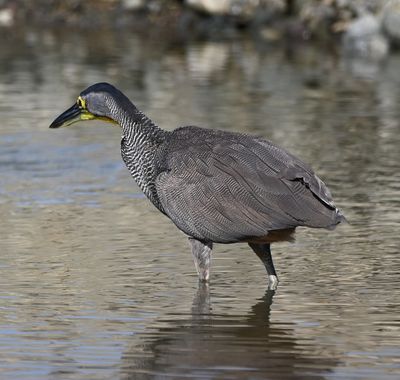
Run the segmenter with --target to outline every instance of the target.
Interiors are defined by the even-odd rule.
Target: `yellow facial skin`
[[[115,120],[102,116],[97,116],[88,111],[86,107],[86,100],[79,96],[75,104],[55,119],[50,126],[50,128],[56,128],[65,127],[75,123],[79,121],[96,120],[94,119],[110,122],[116,124]]]
[[[80,95],[77,100],[77,105],[81,108],[87,109],[86,108],[86,102]]]
[[[92,120],[97,118],[99,119],[102,117],[97,117],[88,111],[86,107],[86,103],[84,99],[83,99],[80,95],[77,100],[77,104],[81,111],[80,116],[80,120],[84,121],[85,120]]]

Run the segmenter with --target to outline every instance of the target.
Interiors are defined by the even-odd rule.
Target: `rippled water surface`
[[[157,43],[121,33],[86,35],[32,32],[0,36],[0,379],[162,379],[166,378],[235,379],[400,379],[400,162],[400,55],[393,55],[385,62],[348,61],[328,52],[304,46],[293,49],[274,48],[263,42]],[[244,245],[216,246],[210,285],[199,288],[186,238],[142,196],[119,157],[120,129],[94,122],[59,130],[48,130],[49,123],[72,103],[84,87],[98,81],[110,81],[119,87],[158,124],[167,129],[186,124],[252,133],[271,139],[309,162],[330,187],[336,200],[351,223],[332,231],[298,229],[296,244],[278,244],[272,248],[281,282],[275,294],[267,289],[266,273],[255,255]]]

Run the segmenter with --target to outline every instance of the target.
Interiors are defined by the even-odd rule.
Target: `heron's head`
[[[131,104],[127,98],[117,89],[113,86],[107,83],[98,83],[89,87],[80,93],[74,105],[57,117],[50,126],[50,128],[57,128],[70,125],[76,122],[88,120],[101,120],[114,123],[117,123],[115,115],[118,113],[118,108],[128,101]]]

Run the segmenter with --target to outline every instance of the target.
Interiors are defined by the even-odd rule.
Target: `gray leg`
[[[212,246],[212,242],[205,243],[190,237],[189,241],[191,245],[192,253],[194,259],[194,263],[199,277],[199,280],[207,282],[209,280],[210,272],[211,260]]]
[[[274,266],[271,254],[270,248],[270,244],[263,244],[249,243],[249,245],[263,263],[267,271],[269,283],[268,286],[269,289],[274,290],[277,288],[278,282],[278,278]]]
[[[197,291],[194,297],[192,304],[192,308],[191,312],[193,317],[193,322],[198,322],[201,320],[207,319],[210,317],[211,309],[210,293],[209,286],[209,282],[199,282]]]

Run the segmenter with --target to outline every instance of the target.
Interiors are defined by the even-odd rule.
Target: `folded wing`
[[[175,136],[164,150],[162,169],[156,181],[157,194],[165,212],[178,227],[187,234],[198,239],[224,243],[242,241],[265,236],[271,231],[305,226],[329,228],[340,222],[340,214],[334,205],[329,190],[308,166],[289,153],[265,140],[237,134],[205,130],[193,127],[185,127],[174,131]]]

